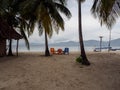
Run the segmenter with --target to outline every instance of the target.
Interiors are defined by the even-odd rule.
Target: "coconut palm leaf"
[[[98,17],[101,23],[102,24],[100,25],[105,24],[110,30],[112,27],[115,23],[117,18],[119,17],[120,13],[120,0],[108,0],[110,1],[106,0],[94,0],[93,7],[92,5],[91,11],[95,18]]]
[[[55,6],[57,9],[58,10],[62,13],[66,15],[65,16],[68,18],[72,18],[70,17],[72,16],[70,11],[68,10],[69,9],[64,6],[58,3],[55,3]]]
[[[24,38],[27,49],[29,50],[30,48],[29,42],[24,30],[21,26],[20,28],[20,32],[23,37]]]

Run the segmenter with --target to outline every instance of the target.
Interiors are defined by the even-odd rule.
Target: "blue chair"
[[[65,48],[63,52],[65,54],[69,54],[69,48]]]

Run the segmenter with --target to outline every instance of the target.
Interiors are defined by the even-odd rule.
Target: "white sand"
[[[50,57],[46,57],[42,55],[44,54],[38,53],[20,53],[18,57],[17,56],[11,57],[0,57],[0,90],[120,90],[120,54],[118,53],[87,53],[88,58],[92,65],[88,66],[84,66],[80,64],[75,61],[76,57],[80,55],[77,53],[73,53],[69,55],[54,55]]]

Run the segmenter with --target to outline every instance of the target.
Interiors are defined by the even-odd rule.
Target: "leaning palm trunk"
[[[78,8],[79,12],[78,10],[79,14],[79,39],[81,52],[82,62],[83,65],[90,65],[90,63],[87,58],[84,48],[83,38],[82,33],[82,25],[81,21],[82,23],[81,14],[81,1],[79,0],[78,5],[79,7]]]
[[[12,39],[10,39],[9,42],[9,47],[8,56],[13,56],[12,49]]]
[[[50,56],[50,54],[48,46],[47,34],[45,30],[45,56]]]

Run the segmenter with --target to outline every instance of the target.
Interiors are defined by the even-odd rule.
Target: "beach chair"
[[[55,49],[54,48],[50,48],[50,53],[53,54],[55,53]]]
[[[57,54],[58,53],[57,50],[56,52],[54,48],[50,48],[50,53],[53,54]]]
[[[63,52],[65,54],[69,54],[69,48],[65,48]]]
[[[63,54],[63,50],[62,49],[58,49],[57,51],[58,53],[56,54],[61,54],[59,55]]]

